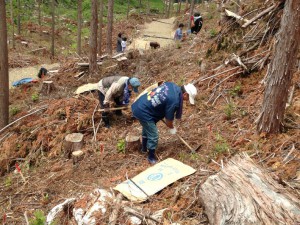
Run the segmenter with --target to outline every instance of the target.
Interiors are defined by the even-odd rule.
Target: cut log
[[[78,151],[73,151],[72,153],[72,157],[73,165],[77,164],[78,162],[82,160],[84,156],[84,152],[80,150],[76,150]]]
[[[42,85],[41,90],[40,92],[45,95],[47,95],[51,93],[51,92],[55,90],[55,87],[53,81],[43,81]]]
[[[114,59],[118,58],[126,54],[123,53],[120,53],[110,58]]]
[[[83,134],[81,133],[71,133],[73,134],[69,134],[65,137],[64,146],[64,153],[65,157],[70,158],[72,153],[72,152],[81,150],[81,149],[83,145]]]
[[[123,56],[124,57],[117,58],[117,61],[123,61],[127,60],[127,57]]]
[[[201,187],[199,193],[200,199],[203,205],[210,224],[218,225],[223,224],[242,225],[287,224],[300,224],[300,206],[299,199],[294,196],[269,176],[267,172],[257,166],[247,154],[241,154],[236,156],[216,175],[210,176]]]
[[[79,78],[84,75],[85,71],[83,71],[74,76],[74,78]]]
[[[88,62],[86,63],[77,63],[78,66],[82,68],[85,67],[89,67],[89,63]],[[102,62],[97,62],[97,65],[102,65]]]
[[[139,136],[136,136],[128,134],[125,139],[126,141],[126,152],[138,152],[140,150],[141,146],[141,144]]]

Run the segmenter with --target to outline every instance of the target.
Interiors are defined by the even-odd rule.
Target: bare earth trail
[[[174,37],[174,25],[175,17],[170,18],[166,19],[161,19],[145,24],[143,29],[142,29],[138,35],[138,37],[134,38],[132,43],[128,46],[128,49],[148,49],[150,48],[149,43],[153,41],[159,43],[161,47],[166,47],[170,45],[174,44],[173,35]]]

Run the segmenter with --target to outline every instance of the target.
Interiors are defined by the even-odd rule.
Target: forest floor
[[[204,183],[208,177],[222,171],[221,164],[226,165],[235,154],[246,152],[262,168],[285,188],[299,198],[300,180],[300,144],[299,140],[300,104],[299,70],[294,77],[295,87],[291,106],[287,107],[284,132],[276,135],[257,134],[255,121],[260,111],[264,87],[261,82],[265,76],[267,68],[254,72],[249,75],[236,75],[229,78],[230,73],[225,73],[215,78],[199,82],[199,79],[236,67],[223,62],[231,55],[224,50],[216,51],[214,33],[223,31],[221,27],[217,25],[219,18],[215,13],[213,5],[202,7],[205,24],[198,36],[193,36],[177,47],[173,46],[142,52],[132,50],[129,59],[121,62],[111,59],[104,60],[99,73],[93,76],[86,74],[80,78],[73,77],[81,71],[76,62],[85,61],[86,57],[59,58],[60,66],[59,72],[50,77],[57,89],[48,95],[40,94],[41,82],[26,85],[11,89],[10,98],[11,122],[23,116],[27,116],[0,132],[0,146],[1,150],[0,161],[0,212],[4,224],[25,224],[24,212],[31,219],[37,210],[41,210],[46,214],[54,207],[68,198],[82,198],[97,188],[109,190],[125,180],[135,176],[150,167],[146,157],[138,152],[124,152],[117,149],[128,134],[141,135],[141,128],[138,121],[132,121],[130,110],[125,110],[122,118],[110,113],[112,126],[109,130],[103,127],[100,113],[96,111],[98,104],[97,92],[90,92],[74,97],[74,90],[83,84],[97,82],[103,77],[110,74],[118,74],[139,77],[142,83],[141,90],[160,80],[166,80],[181,84],[194,81],[199,91],[195,107],[185,103],[182,120],[176,124],[179,133],[192,147],[202,143],[201,149],[194,154],[178,139],[170,135],[163,123],[158,123],[160,135],[157,155],[160,161],[169,158],[174,158],[196,169],[196,173],[173,183],[143,203],[130,205],[150,213],[167,208],[169,212],[164,215],[164,224],[176,223],[193,225],[209,223],[197,195],[200,185]],[[85,158],[74,167],[71,159],[65,157],[63,143],[66,135],[77,132],[84,133],[84,146]],[[128,36],[136,37],[135,30],[143,27],[142,22],[136,18],[121,22],[114,27],[115,31],[126,30]],[[57,224],[73,224],[73,220],[66,211],[58,220]],[[29,65],[41,65],[41,59],[32,55],[26,58]],[[16,58],[9,65],[23,65],[24,58]],[[175,190],[185,189],[179,198],[174,200]],[[126,224],[126,217],[122,213],[118,218],[120,224]],[[16,169],[17,162],[25,178],[25,184]],[[187,21],[188,15],[176,17],[176,21]],[[109,214],[101,218],[100,224],[107,224]],[[234,30],[225,35],[230,38],[235,36]],[[213,87],[226,78],[217,90]]]

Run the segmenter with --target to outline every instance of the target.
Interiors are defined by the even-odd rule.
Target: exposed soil
[[[234,48],[233,41],[240,29],[238,25],[226,30],[226,26],[217,27],[219,17],[214,16],[213,7],[203,7],[205,25],[198,36],[190,38],[181,44],[180,48],[170,47],[147,51],[142,55],[136,50],[130,52],[127,61],[104,60],[99,73],[92,76],[87,74],[79,79],[73,77],[81,71],[77,66],[78,58],[60,60],[61,65],[58,73],[51,77],[57,89],[48,95],[39,94],[40,83],[29,84],[10,91],[11,122],[38,109],[41,110],[19,121],[0,133],[0,146],[1,150],[0,161],[0,215],[6,215],[6,224],[25,224],[24,211],[32,219],[35,210],[40,209],[47,213],[55,206],[70,197],[79,198],[90,193],[95,188],[104,188],[108,190],[119,183],[140,173],[150,166],[145,156],[137,152],[119,152],[116,145],[128,134],[141,135],[141,127],[137,121],[133,121],[129,110],[123,112],[124,116],[118,117],[111,112],[112,127],[108,129],[103,127],[100,113],[95,111],[98,104],[97,93],[92,92],[83,94],[78,97],[72,95],[77,87],[87,83],[96,82],[106,75],[115,73],[139,77],[142,83],[142,90],[157,81],[166,80],[180,84],[195,81],[237,66],[232,64],[224,64],[225,59],[229,58],[231,53],[240,50]],[[292,103],[287,109],[283,133],[276,135],[257,134],[255,121],[260,111],[264,87],[261,83],[266,74],[267,66],[250,74],[238,74],[229,78],[239,68],[216,77],[195,83],[198,89],[196,106],[184,105],[183,119],[177,123],[178,133],[192,146],[203,145],[196,154],[192,154],[182,142],[170,134],[163,123],[158,123],[160,135],[157,157],[161,160],[171,157],[197,169],[196,173],[180,180],[167,187],[142,204],[133,204],[146,211],[153,212],[167,207],[169,213],[164,216],[166,223],[176,222],[182,224],[209,224],[197,195],[199,187],[210,176],[221,170],[221,161],[225,164],[237,153],[246,152],[261,167],[293,194],[299,197],[300,179],[300,144],[299,140],[300,108],[300,72],[295,72],[293,82],[295,86]],[[66,134],[80,132],[84,134],[84,159],[76,166],[64,155],[63,141]],[[117,24],[114,33],[124,29],[128,35],[134,37],[134,31],[141,21],[137,18]],[[218,37],[212,38],[212,28],[221,33],[224,31],[227,49],[218,49]],[[65,214],[59,216],[59,224],[72,224]],[[268,42],[265,46],[248,53],[250,57],[270,47]],[[178,199],[174,200],[175,191],[184,186],[186,190]],[[27,183],[24,184],[20,175],[16,170],[15,162],[19,164]],[[125,224],[125,217],[121,214],[119,218],[120,224]],[[107,224],[107,218],[101,218],[99,224]],[[177,20],[187,21],[188,16],[181,16]],[[174,31],[174,25],[162,23],[167,26]],[[226,78],[217,89],[213,87]],[[33,99],[33,94],[38,94],[38,99]]]

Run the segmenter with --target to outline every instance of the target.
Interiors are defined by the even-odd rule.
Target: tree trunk
[[[17,34],[20,35],[21,33],[21,7],[20,0],[17,0],[18,8],[17,23]]]
[[[179,6],[177,12],[179,15],[181,11],[181,7],[182,3],[181,0],[179,0]]]
[[[139,0],[139,16],[141,16],[142,8],[142,0]]]
[[[78,0],[78,4],[77,25],[77,53],[80,57],[81,55],[81,38],[82,22],[82,0]]]
[[[91,14],[92,18],[91,19],[90,30],[90,34],[89,53],[89,64],[90,64],[89,68],[90,74],[95,74],[97,70],[97,33],[98,19],[97,4],[97,0],[92,0],[91,10]]]
[[[190,10],[189,21],[188,25],[188,29],[191,29],[191,17],[192,17],[194,13],[193,14],[194,10],[195,0],[191,0]]]
[[[99,3],[99,23],[98,40],[98,46],[97,44],[98,50],[98,55],[101,56],[102,54],[102,43],[103,35],[102,33],[103,21],[104,5],[103,0],[100,0]]]
[[[51,11],[52,17],[52,22],[51,37],[51,57],[54,58],[55,51],[54,50],[55,31],[55,0],[52,0],[52,10],[51,8],[52,13]]]
[[[261,225],[268,224],[272,225],[287,224],[300,224],[300,208],[299,199],[291,194],[268,175],[267,172],[257,167],[248,155],[243,154],[234,156],[230,161],[219,173],[208,178],[201,187],[199,193],[200,199],[205,209],[205,212],[209,220],[209,224],[220,225],[230,224],[231,225]]]
[[[65,140],[63,144],[64,153],[65,157],[70,158],[71,158],[72,154],[72,152],[81,150],[81,149],[83,146],[83,134],[81,133],[70,133],[72,134],[68,134],[65,138]]]
[[[129,19],[129,14],[130,4],[130,0],[127,0],[127,19]]]
[[[41,26],[41,1],[43,0],[38,0],[38,25]]]
[[[4,0],[0,2],[0,47],[1,51],[0,58],[0,129],[4,127],[8,124],[9,120],[9,85],[8,64],[8,58],[7,37],[6,16],[5,2]]]
[[[147,17],[151,16],[150,15],[150,4],[149,0],[147,0]]]
[[[15,48],[15,44],[14,29],[14,21],[13,6],[13,0],[11,0],[10,3],[11,11],[11,15],[12,29],[12,42],[13,48]]]
[[[168,9],[167,14],[167,18],[169,18],[170,17],[171,7],[173,1],[171,0],[169,0]]]
[[[113,14],[114,0],[109,0],[108,3],[108,9],[107,22],[108,20],[107,27],[107,53],[110,55],[112,55],[112,39],[113,23]]]
[[[127,135],[125,139],[126,141],[126,147],[125,145],[126,152],[139,152],[139,151],[141,148],[141,144],[139,136],[129,135]]]
[[[300,0],[286,0],[283,15],[281,21],[281,28],[276,36],[274,57],[270,64],[267,74],[266,89],[265,88],[263,103],[260,116],[258,119],[258,124],[257,128],[259,132],[273,133],[277,133],[281,131],[284,117],[284,113],[288,95],[288,91],[290,87],[298,52],[300,41]]]
[[[54,85],[53,81],[43,81],[42,86],[40,92],[44,95],[48,95],[56,89]]]

